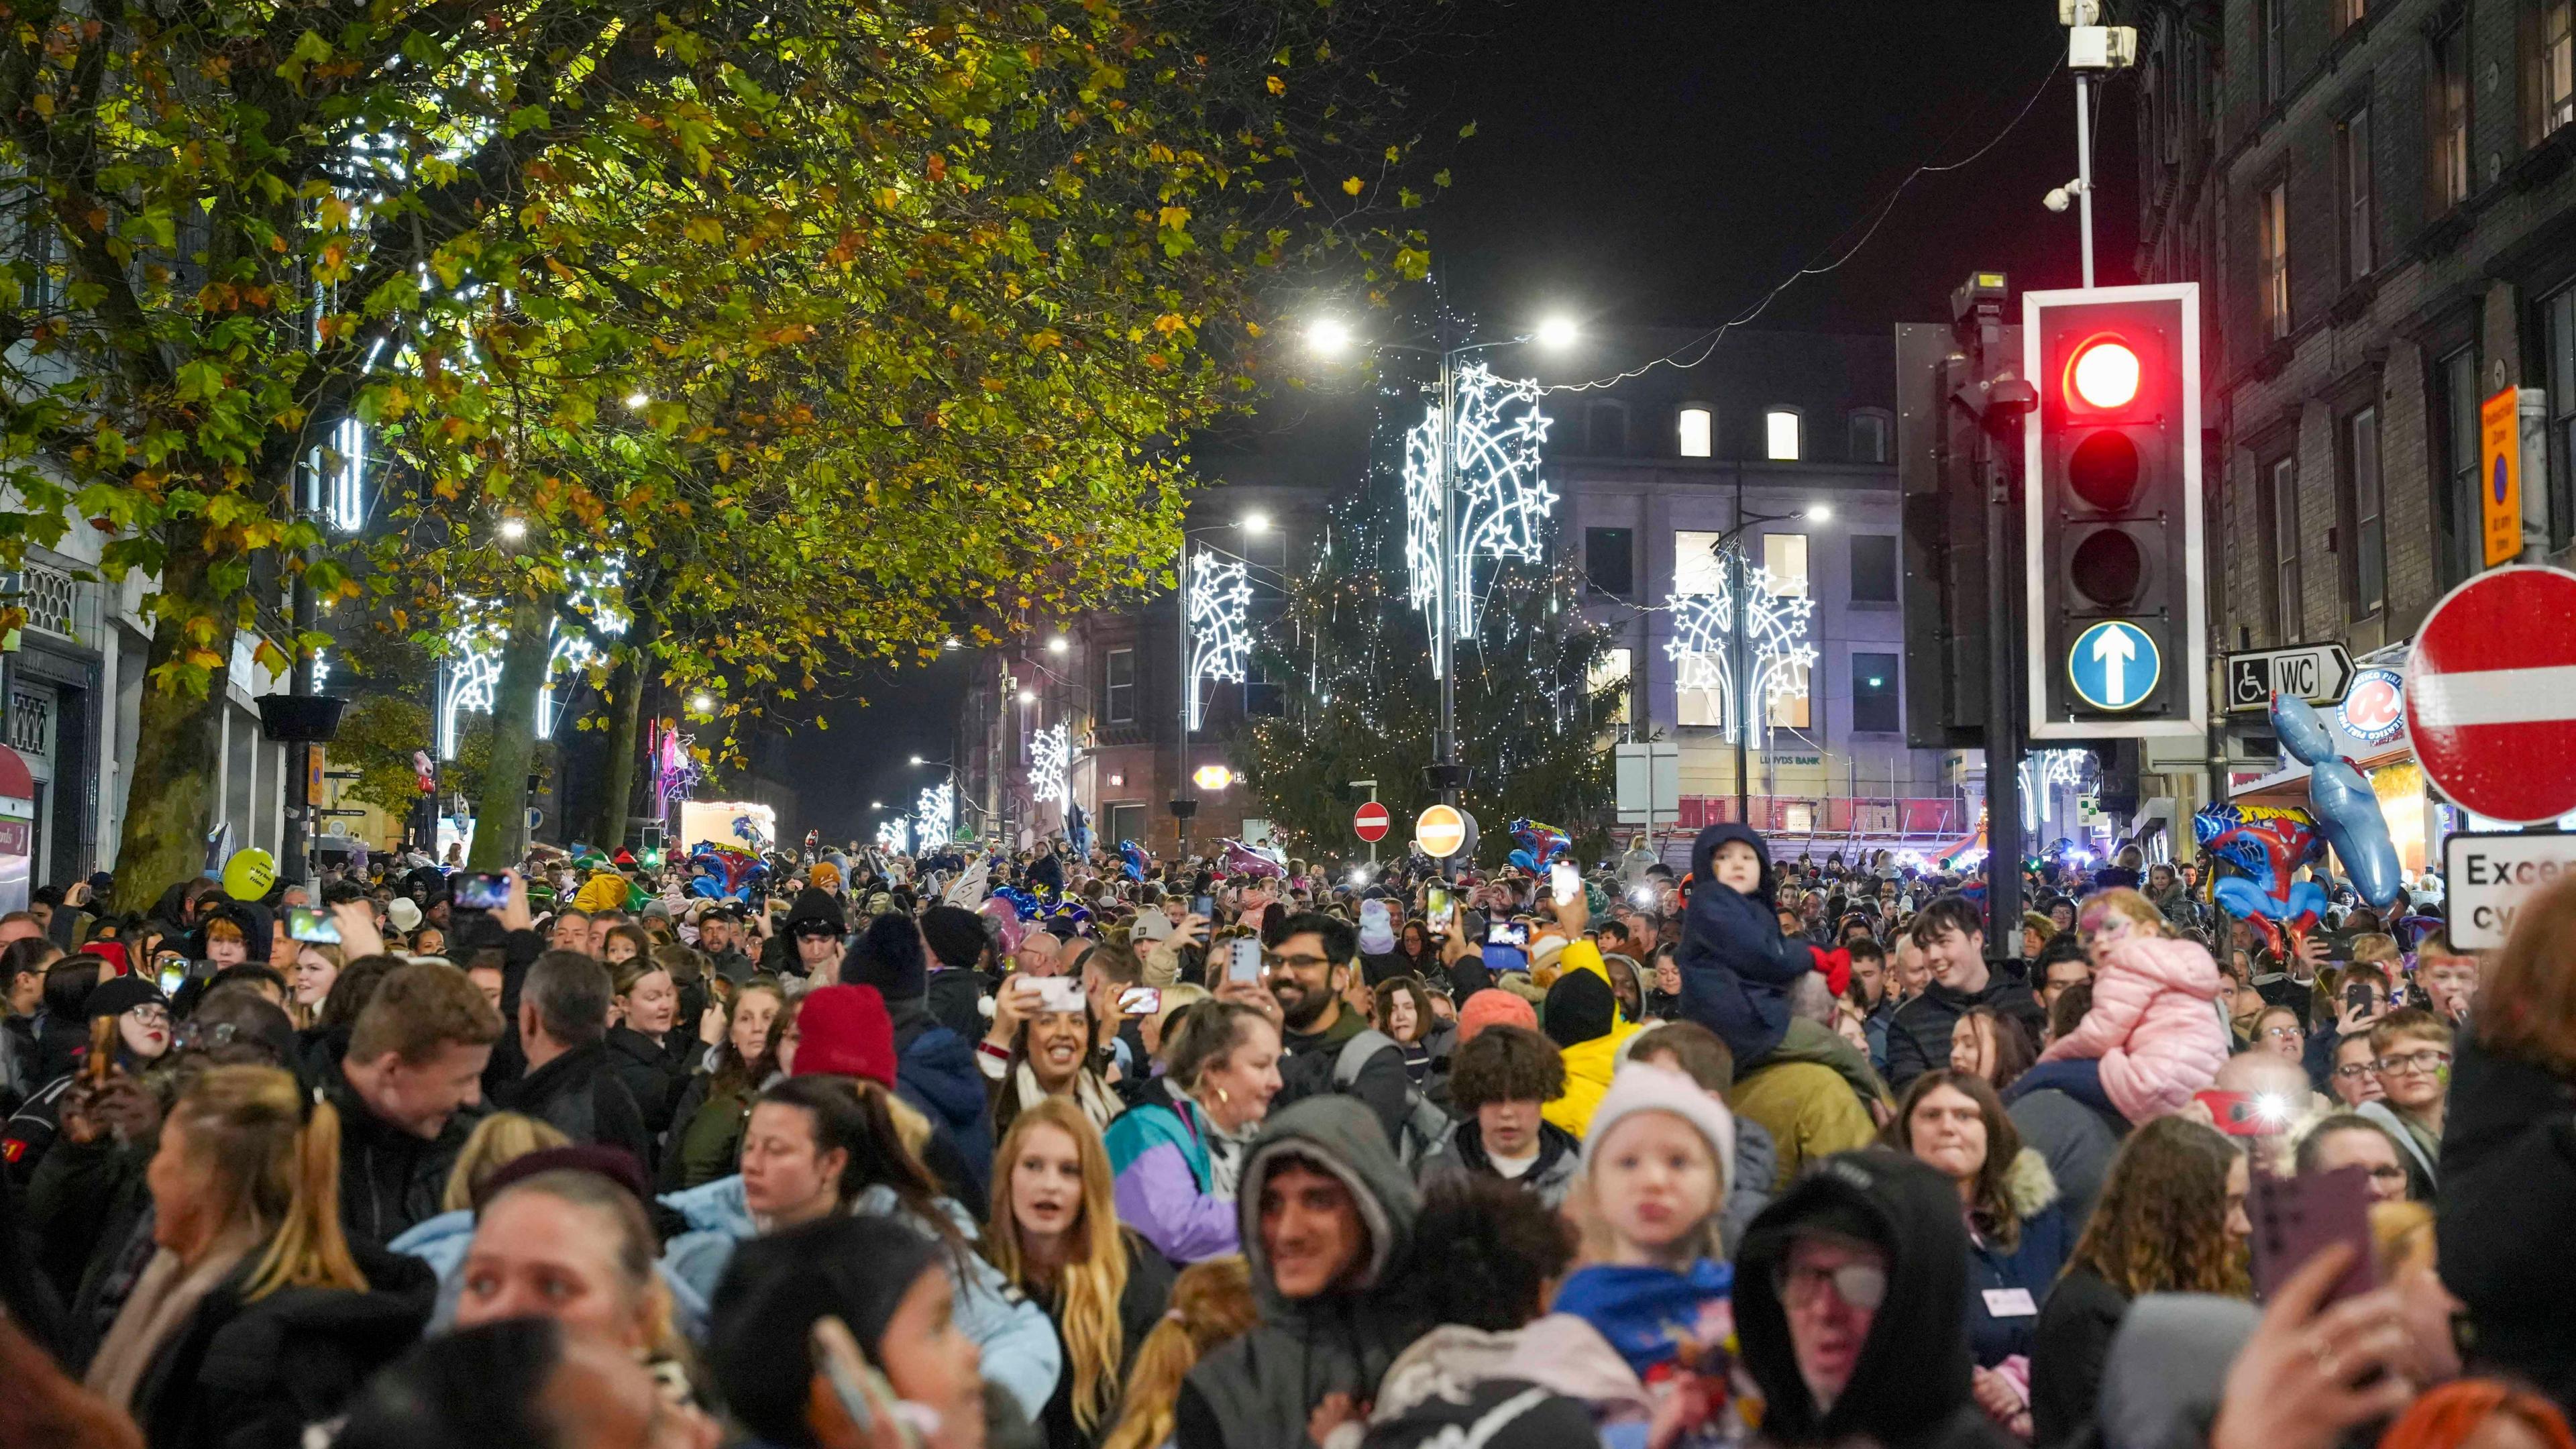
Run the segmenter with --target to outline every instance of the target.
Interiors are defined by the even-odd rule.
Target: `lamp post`
[[[1767,699],[1753,700],[1753,665],[1749,639],[1748,580],[1740,540],[1746,530],[1756,525],[1797,520],[1818,523],[1830,521],[1831,507],[1818,503],[1796,514],[1768,515],[1747,512],[1742,502],[1742,476],[1738,470],[1736,524],[1721,534],[1712,547],[1728,564],[1731,613],[1730,670],[1734,685],[1735,728],[1733,741],[1736,790],[1736,824],[1749,824],[1749,782],[1748,741],[1757,708],[1763,710],[1767,729]]]
[[[1431,776],[1443,804],[1456,806],[1466,777],[1459,756],[1455,693],[1455,648],[1458,620],[1450,616],[1457,602],[1464,540],[1459,537],[1456,474],[1457,378],[1459,360],[1473,353],[1532,342],[1547,350],[1561,350],[1576,341],[1577,329],[1570,319],[1551,316],[1528,333],[1495,342],[1451,344],[1439,329],[1430,345],[1383,341],[1367,344],[1382,352],[1402,352],[1437,357],[1437,437],[1439,510],[1438,595],[1442,605],[1430,632],[1433,669],[1440,683],[1439,714]],[[1359,342],[1348,323],[1326,317],[1311,324],[1306,335],[1310,349],[1323,358],[1336,356]]]

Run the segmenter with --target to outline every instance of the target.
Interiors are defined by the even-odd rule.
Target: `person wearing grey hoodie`
[[[1368,1105],[1346,1095],[1308,1098],[1272,1115],[1247,1152],[1238,1196],[1241,1239],[1261,1317],[1254,1327],[1201,1362],[1187,1377],[1175,1407],[1177,1449],[1306,1449],[1309,1414],[1331,1393],[1368,1401],[1393,1360],[1430,1324],[1392,1288],[1411,1248],[1420,1197]]]

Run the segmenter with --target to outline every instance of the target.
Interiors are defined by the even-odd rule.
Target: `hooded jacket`
[[[1596,946],[1587,941],[1570,941],[1557,957],[1563,973],[1547,995],[1549,1034],[1559,1045],[1566,1073],[1566,1092],[1543,1107],[1544,1120],[1579,1138],[1586,1133],[1594,1111],[1607,1091],[1626,1043],[1643,1029],[1641,1024],[1624,1019],[1609,984],[1606,967]],[[1589,1038],[1567,1041],[1560,1022],[1564,1003],[1579,992],[1606,1006],[1607,1029]],[[1600,982],[1596,988],[1576,982],[1577,978],[1588,974]]]
[[[1692,876],[1682,940],[1675,957],[1681,976],[1681,1015],[1718,1033],[1733,1054],[1739,1074],[1748,1071],[1778,1046],[1789,1027],[1788,987],[1814,966],[1814,955],[1805,944],[1782,936],[1773,905],[1776,880],[1765,842],[1757,832],[1741,824],[1721,823],[1702,830],[1692,848]],[[1722,845],[1738,840],[1751,846],[1762,866],[1755,892],[1748,896],[1718,884],[1713,873],[1714,856]]]
[[[1324,1096],[1299,1102],[1272,1115],[1247,1155],[1238,1202],[1239,1231],[1261,1320],[1247,1332],[1202,1360],[1186,1379],[1175,1416],[1179,1449],[1306,1449],[1308,1412],[1328,1394],[1341,1391],[1366,1401],[1399,1353],[1426,1327],[1416,1309],[1396,1300],[1387,1288],[1410,1247],[1420,1197],[1366,1104],[1345,1096]],[[1352,1195],[1367,1237],[1362,1257],[1332,1290],[1304,1300],[1283,1297],[1259,1238],[1259,1201],[1267,1176],[1287,1157],[1303,1158],[1329,1170]]]
[[[2571,1251],[2564,1225],[2576,1211],[2576,1092],[2568,1081],[2537,1065],[2499,1056],[2484,1047],[2473,1028],[2458,1035],[2440,1160],[2441,1194],[2437,1233],[2441,1279],[2466,1305],[2476,1333],[2470,1372],[2500,1372],[2528,1380],[2561,1406],[2576,1403],[2576,1317],[2565,1310],[2576,1294],[2576,1251]]]
[[[994,1146],[987,1082],[975,1064],[972,1044],[930,1017],[925,997],[904,1000],[887,997],[886,1005],[893,1022],[898,1060],[896,1094],[930,1118],[949,1153],[935,1154],[928,1163],[955,1197],[975,1211],[986,1201]]]
[[[1756,1218],[1738,1260],[1733,1299],[1741,1363],[1764,1397],[1764,1437],[1786,1446],[1828,1445],[1861,1436],[1886,1449],[2000,1449],[2011,1442],[1992,1426],[1970,1398],[1972,1360],[1965,1328],[1969,1245],[1955,1186],[1926,1164],[1885,1149],[1833,1155]],[[1819,1410],[1799,1371],[1776,1279],[1802,1229],[1862,1237],[1887,1259],[1887,1289],[1844,1393],[1827,1409]]]
[[[2040,1061],[2099,1058],[2101,1086],[2119,1113],[2134,1122],[2181,1111],[2195,1092],[2208,1086],[2230,1053],[2229,1033],[2214,1004],[2224,981],[2206,948],[2187,940],[2140,936],[2121,941],[2107,952],[2093,981],[2092,1006],[2075,1030],[2048,1046]]]

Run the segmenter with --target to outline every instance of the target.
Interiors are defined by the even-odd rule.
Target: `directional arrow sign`
[[[2224,666],[2230,712],[2266,711],[2275,692],[2298,698],[2315,706],[2340,703],[2352,685],[2357,670],[2347,650],[2339,643],[2322,644],[2229,655]]]
[[[2160,681],[2162,666],[2155,640],[2137,626],[2121,619],[2099,622],[2079,633],[2070,651],[2067,666],[2069,682],[2086,705],[2104,711],[2130,710],[2154,694]]]

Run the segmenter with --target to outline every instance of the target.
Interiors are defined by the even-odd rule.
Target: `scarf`
[[[120,1409],[133,1409],[132,1397],[159,1351],[180,1329],[205,1298],[231,1274],[260,1242],[256,1233],[237,1231],[219,1237],[193,1269],[184,1267],[176,1254],[165,1248],[157,1251],[139,1278],[85,1374],[83,1385]]]
[[[1069,1092],[1063,1094],[1072,1098],[1095,1127],[1104,1131],[1122,1108],[1095,1072],[1078,1068]],[[1024,1111],[1050,1095],[1041,1087],[1028,1063],[1024,1060],[1016,1067],[1013,1079],[1019,1109]]]
[[[1209,1114],[1192,1102],[1190,1106],[1204,1135],[1210,1171],[1209,1196],[1230,1201],[1238,1197],[1241,1173],[1248,1147],[1262,1125],[1259,1121],[1246,1124],[1232,1132],[1220,1128]]]

